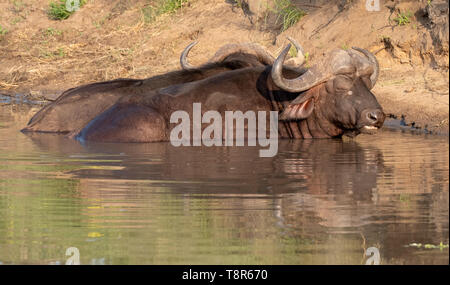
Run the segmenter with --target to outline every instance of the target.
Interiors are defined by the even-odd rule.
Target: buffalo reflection
[[[105,144],[91,143],[83,145],[76,141],[64,138],[63,136],[33,133],[28,135],[37,147],[41,150],[70,158],[85,158],[84,163],[99,166],[95,169],[84,169],[74,170],[69,173],[73,178],[91,178],[159,181],[162,185],[166,182],[181,181],[187,184],[202,184],[180,190],[206,194],[219,193],[247,193],[276,194],[301,192],[316,195],[335,194],[352,194],[355,200],[370,200],[377,187],[377,175],[390,170],[384,166],[383,156],[380,150],[374,147],[363,147],[355,141],[331,140],[280,140],[280,153],[272,158],[258,158],[258,149],[249,147],[174,147],[167,143],[131,144]],[[104,165],[120,167],[116,170],[109,168],[101,169]]]

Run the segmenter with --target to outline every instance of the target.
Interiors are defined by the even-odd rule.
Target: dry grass
[[[104,17],[105,21],[99,27],[98,22],[93,22],[91,27],[71,27],[63,21],[48,21],[49,28],[38,28],[31,25],[9,32],[0,44],[0,54],[7,54],[10,60],[8,68],[0,67],[0,88],[4,90],[13,90],[19,88],[28,89],[38,85],[48,85],[53,84],[58,90],[90,82],[108,80],[126,77],[143,78],[152,73],[165,71],[165,67],[154,68],[142,63],[155,61],[160,56],[165,54],[171,56],[176,52],[174,45],[154,45],[152,40],[165,29],[164,25],[173,17],[174,10],[168,15],[164,14],[158,15],[157,21],[148,24],[141,11],[142,7],[139,3],[122,12],[121,17],[106,19],[108,15]],[[90,2],[81,9],[93,9]],[[144,5],[147,1],[141,1]],[[112,15],[112,12],[104,14]]]

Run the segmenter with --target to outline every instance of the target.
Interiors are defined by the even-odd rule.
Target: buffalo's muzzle
[[[384,122],[386,116],[382,110],[378,109],[373,109],[371,110],[365,110],[362,115],[363,125],[361,129],[362,132],[367,133],[372,133],[376,131],[380,128],[381,128]]]

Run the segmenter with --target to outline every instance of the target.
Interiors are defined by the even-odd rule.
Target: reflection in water
[[[448,244],[448,167],[448,138],[404,133],[386,130],[375,136],[361,136],[354,140],[280,140],[278,155],[272,158],[260,158],[256,147],[188,147],[176,148],[167,143],[139,144],[81,144],[58,135],[42,134],[23,134],[18,131],[35,110],[26,105],[9,105],[0,109],[0,263],[25,263],[64,264],[66,247],[79,247],[82,264],[206,264],[365,264],[365,248],[373,246],[379,248],[382,264],[448,263],[448,250],[408,248],[410,243]]]

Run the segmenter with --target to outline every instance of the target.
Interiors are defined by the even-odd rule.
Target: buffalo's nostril
[[[377,110],[373,111],[367,113],[367,117],[369,120],[374,122],[378,122],[382,120],[383,114],[381,111]]]
[[[372,121],[376,122],[378,119],[377,114],[374,112],[368,112],[367,114],[367,118],[371,121]]]

